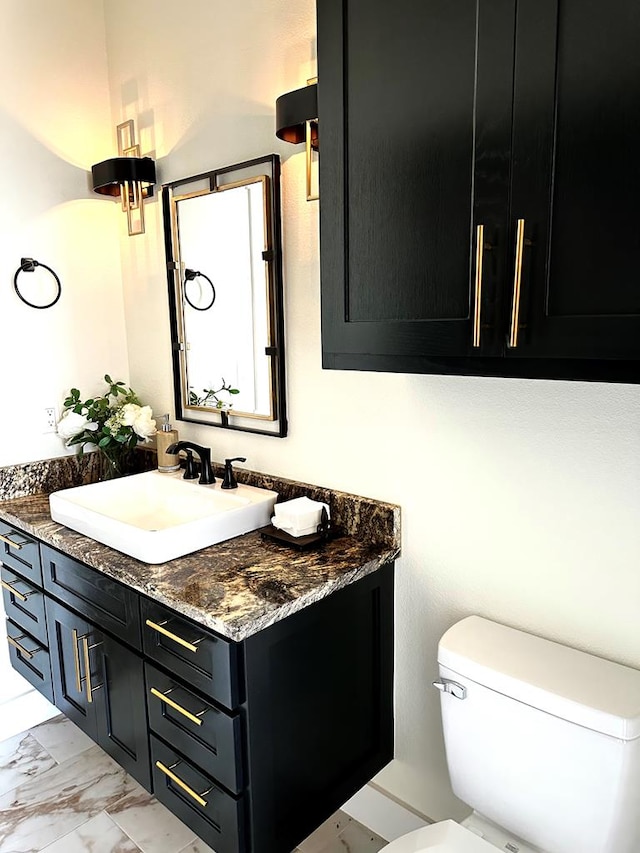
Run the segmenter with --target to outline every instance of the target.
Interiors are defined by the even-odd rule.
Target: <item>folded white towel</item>
[[[305,536],[316,532],[321,519],[322,509],[324,508],[329,516],[330,512],[327,504],[312,500],[307,497],[301,497],[288,501],[275,504],[272,520],[273,526],[295,537]]]

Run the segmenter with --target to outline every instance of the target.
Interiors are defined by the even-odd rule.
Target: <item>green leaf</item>
[[[110,442],[110,438],[109,436],[105,436],[98,442],[98,446],[102,448],[106,447],[109,443]]]
[[[105,374],[104,377],[105,380],[109,385],[113,384],[113,380],[111,378],[108,374]]]
[[[228,389],[230,394],[238,394],[240,393],[239,389],[231,388],[229,389]]]

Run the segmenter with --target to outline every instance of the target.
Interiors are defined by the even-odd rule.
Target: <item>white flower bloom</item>
[[[66,441],[68,441],[86,430],[90,431],[94,431],[98,429],[98,424],[92,422],[87,419],[86,414],[79,414],[71,410],[68,410],[63,413],[62,417],[57,426],[58,435]]]
[[[135,433],[144,441],[148,441],[150,437],[156,434],[156,427],[151,407],[149,406],[139,406],[135,404],[126,404],[123,408],[123,424],[132,426]]]
[[[125,426],[133,427],[141,409],[139,405],[132,403],[125,403],[114,415],[114,419],[116,415],[120,423]]]

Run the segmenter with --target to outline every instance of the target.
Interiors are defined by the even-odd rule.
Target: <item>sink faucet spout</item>
[[[201,446],[192,442],[182,440],[170,445],[166,449],[166,453],[173,454],[177,454],[182,450],[192,450],[198,455],[201,465],[201,471],[199,479],[199,484],[212,484],[216,482],[211,463],[211,452],[210,448]]]

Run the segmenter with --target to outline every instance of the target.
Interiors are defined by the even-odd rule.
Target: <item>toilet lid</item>
[[[420,853],[424,851],[443,853],[495,853],[496,849],[494,846],[452,820],[446,820],[419,829],[403,836],[393,841],[382,849],[379,853]]]

